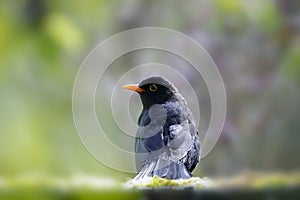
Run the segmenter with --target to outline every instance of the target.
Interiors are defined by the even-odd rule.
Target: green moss
[[[230,177],[220,179],[216,180],[214,184],[216,188],[235,188],[254,189],[275,188],[282,188],[287,187],[296,186],[300,187],[300,172],[290,173],[289,174],[285,173],[280,173],[276,172],[272,173],[265,174],[267,173],[249,172],[249,171],[238,175]]]
[[[300,187],[300,172],[290,173],[268,173],[247,172],[238,175],[224,178],[211,179],[205,178],[194,177],[187,179],[172,180],[158,177],[150,177],[139,180],[130,180],[125,185],[126,187],[119,182],[113,179],[93,176],[78,175],[64,178],[39,175],[11,177],[0,177],[0,199],[73,199],[141,199],[144,190],[174,189],[179,191],[186,188],[196,190],[210,190],[214,192],[219,192],[227,189],[228,188],[243,188],[255,191],[259,189],[275,188],[278,192],[282,188],[293,186]]]
[[[293,174],[289,175],[284,174],[280,173],[276,173],[269,176],[263,175],[262,175],[254,181],[253,182],[252,186],[256,188],[273,187],[278,187],[291,186],[300,185],[300,174],[298,173]]]
[[[139,180],[131,180],[126,183],[127,188],[128,187],[137,188],[166,188],[164,187],[173,188],[185,188],[189,187],[194,188],[206,188],[211,186],[212,182],[207,178],[205,178],[193,177],[189,179],[179,179],[175,180],[157,177],[158,176],[153,176],[155,177],[150,177]]]
[[[131,180],[126,183],[126,187],[131,188],[151,189],[152,188],[174,188],[179,189],[183,188],[206,189],[213,189],[236,188],[254,189],[273,188],[285,187],[296,186],[300,186],[300,172],[292,173],[288,174],[280,173],[271,173],[267,174],[263,173],[248,172],[244,172],[235,176],[222,178],[218,178],[213,180],[206,178],[193,177],[189,179],[182,179],[174,180],[157,177],[149,177],[139,180]]]

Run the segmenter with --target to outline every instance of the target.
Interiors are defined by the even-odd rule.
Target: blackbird
[[[198,134],[193,115],[184,98],[178,91],[176,87],[166,79],[160,76],[152,76],[147,78],[137,85],[132,84],[123,86],[123,88],[135,91],[139,94],[143,105],[143,108],[138,120],[139,127],[137,132],[135,144],[136,162],[136,167],[139,172],[135,179],[140,179],[146,177],[156,176],[171,179],[189,178],[193,175],[191,173],[198,163],[200,159],[200,143]]]

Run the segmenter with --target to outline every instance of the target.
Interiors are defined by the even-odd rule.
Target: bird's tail
[[[165,160],[160,158],[156,160],[151,162],[144,165],[141,170],[138,174],[134,179],[134,180],[138,180],[142,179],[146,177],[150,177],[157,176],[162,178],[173,179],[182,179],[180,178],[186,179],[191,177],[192,176],[190,172],[186,169],[185,165],[181,162],[174,162],[169,160]]]

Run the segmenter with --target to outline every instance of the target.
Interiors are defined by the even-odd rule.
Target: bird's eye
[[[155,92],[157,90],[157,86],[155,84],[151,84],[153,85],[150,85],[149,89],[151,92]]]

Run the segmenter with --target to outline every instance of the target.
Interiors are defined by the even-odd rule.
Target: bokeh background
[[[82,145],[77,134],[72,117],[72,89],[77,70],[88,52],[101,41],[119,32],[136,27],[153,26],[169,28],[185,33],[203,45],[219,68],[225,84],[228,99],[227,116],[222,135],[214,149],[207,158],[203,159],[194,174],[198,176],[219,176],[237,173],[244,170],[267,171],[275,170],[286,171],[297,170],[300,166],[300,32],[300,0],[251,0],[245,0],[167,1],[152,0],[106,1],[91,0],[85,1],[57,0],[0,1],[0,176],[13,176],[36,173],[64,176],[76,174],[85,174],[112,177],[123,180],[134,175],[114,171],[95,160]],[[132,67],[132,59],[123,59],[122,70]],[[202,96],[203,103],[209,105],[209,97]],[[210,112],[204,110],[203,117],[209,119]],[[190,77],[191,84],[194,77]]]

